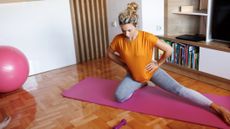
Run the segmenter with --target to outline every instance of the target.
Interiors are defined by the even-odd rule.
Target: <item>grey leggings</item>
[[[158,86],[163,89],[169,92],[173,93],[189,100],[201,106],[208,107],[211,105],[212,101],[198,92],[195,91],[191,89],[185,87],[180,84],[164,71],[163,69],[159,68],[154,74],[151,78],[150,80]],[[143,84],[133,80],[129,74],[127,74],[123,80],[122,80],[117,89],[115,93],[115,96],[118,102],[123,102],[130,98],[135,91],[143,86]]]

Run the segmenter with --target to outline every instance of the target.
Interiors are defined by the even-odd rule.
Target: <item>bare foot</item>
[[[7,126],[10,122],[11,121],[11,117],[7,116],[7,118],[6,116],[0,124],[0,129],[4,129],[6,126],[7,128]]]
[[[217,114],[230,126],[230,111],[227,109],[221,106],[214,103],[213,104],[212,102],[211,107],[214,111],[216,111]]]

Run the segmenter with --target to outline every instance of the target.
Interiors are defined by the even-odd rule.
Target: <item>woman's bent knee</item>
[[[116,101],[121,103],[124,102],[130,98],[131,98],[132,94],[133,93],[126,95],[115,94],[115,97]]]

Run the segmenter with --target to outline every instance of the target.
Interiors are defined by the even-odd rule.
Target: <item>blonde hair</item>
[[[128,3],[127,8],[127,9],[120,13],[118,17],[119,21],[120,26],[121,25],[128,24],[132,23],[135,27],[137,25],[138,21],[137,8],[138,10],[138,4],[134,2],[130,2],[132,3]]]

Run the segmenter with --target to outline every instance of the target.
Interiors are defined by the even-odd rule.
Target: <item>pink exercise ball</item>
[[[19,88],[23,85],[27,78],[29,73],[29,66],[28,61],[26,57],[21,51],[16,48],[9,46],[0,46],[0,93],[3,93],[13,91]]]

